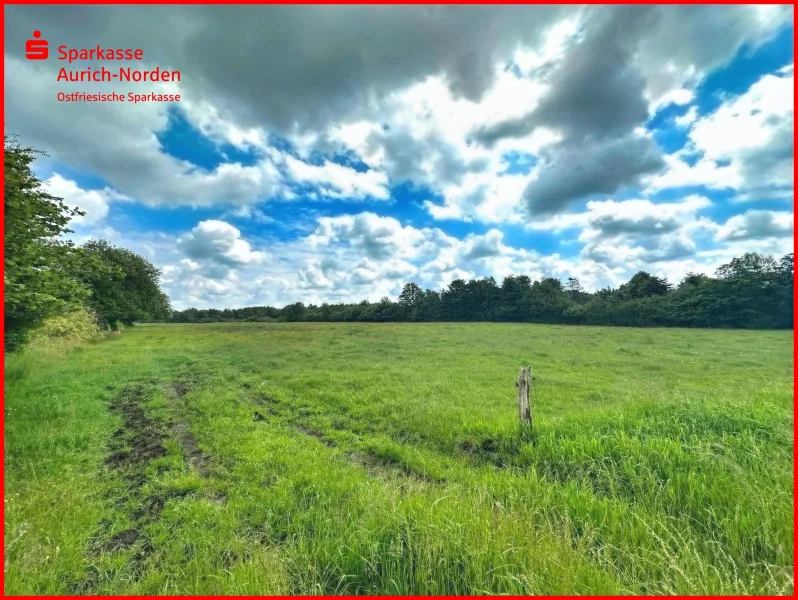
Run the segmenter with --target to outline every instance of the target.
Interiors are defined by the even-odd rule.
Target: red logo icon
[[[48,47],[48,42],[45,40],[40,40],[41,33],[38,29],[33,32],[33,37],[37,39],[27,40],[25,48],[26,52],[26,58],[29,60],[43,60],[47,59],[49,54]]]

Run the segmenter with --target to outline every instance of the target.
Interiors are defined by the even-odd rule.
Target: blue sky
[[[405,280],[438,289],[456,278],[521,274],[579,278],[588,289],[620,284],[640,269],[678,280],[690,271],[708,272],[744,251],[786,254],[793,245],[793,32],[791,7],[610,7],[507,10],[451,7],[437,20],[415,7],[393,7],[403,18],[365,8],[354,17],[344,8],[224,8],[206,18],[221,23],[214,40],[218,65],[204,55],[203,39],[159,37],[147,22],[180,23],[180,7],[97,7],[89,24],[68,28],[61,9],[6,9],[7,129],[49,154],[35,166],[54,192],[88,213],[74,227],[77,242],[97,236],[142,253],[164,270],[164,285],[176,308],[395,298]],[[23,60],[14,36],[33,18],[52,41],[89,46],[103,42],[144,48],[146,65],[181,69],[180,84],[156,84],[152,91],[181,92],[182,102],[115,105],[55,102],[57,64],[33,65]],[[302,25],[277,54],[269,31],[254,28],[246,38],[235,38],[236,27],[253,11],[283,10]],[[628,40],[610,34],[625,22]],[[103,84],[86,84],[78,91],[101,91]],[[653,17],[653,26],[635,28],[640,19]],[[484,33],[484,20],[493,20],[495,34]],[[235,45],[251,44],[247,54]]]

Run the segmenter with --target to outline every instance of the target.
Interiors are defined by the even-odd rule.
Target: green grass
[[[63,357],[11,356],[6,358],[5,594],[791,594],[793,590],[793,447],[792,332],[626,329],[494,324],[297,324],[141,325],[105,342],[76,348]],[[517,424],[514,383],[521,365],[534,365],[533,434],[522,436]]]

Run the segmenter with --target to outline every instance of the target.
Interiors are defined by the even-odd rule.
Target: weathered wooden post
[[[531,418],[530,393],[530,388],[532,380],[532,371],[531,366],[525,368],[521,368],[520,374],[517,383],[516,381],[519,420],[522,426],[526,428],[531,428],[532,421]]]

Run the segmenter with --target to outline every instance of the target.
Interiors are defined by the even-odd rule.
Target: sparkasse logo
[[[40,40],[41,33],[38,29],[33,32],[33,37],[37,39],[27,40],[25,46],[27,60],[44,60],[48,58],[49,52],[47,40]]]
[[[126,66],[106,68],[105,64],[89,66],[82,68],[70,68],[73,63],[85,61],[101,61],[111,63],[144,60],[144,51],[140,48],[103,48],[98,44],[94,47],[70,47],[66,45],[58,45],[56,59],[60,61],[66,61],[70,67],[61,67],[56,77],[57,82],[77,83],[90,82],[150,83],[181,82],[181,74],[179,70],[166,70],[159,66],[149,69],[142,69]],[[96,93],[79,91],[69,92],[60,91],[57,95],[58,102],[130,102],[135,104],[141,102],[180,102],[180,94],[152,92],[138,93],[131,91],[124,92]],[[42,39],[40,30],[33,30],[33,39],[26,40],[25,55],[28,60],[46,60],[49,56],[49,41]]]

